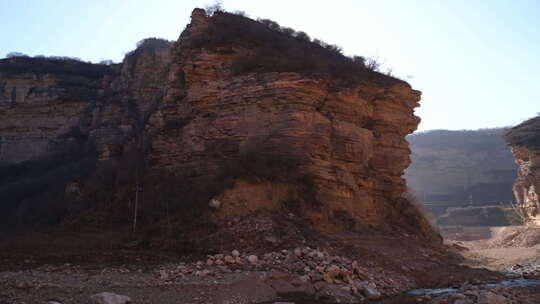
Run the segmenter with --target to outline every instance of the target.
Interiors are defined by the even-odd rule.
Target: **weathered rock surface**
[[[536,225],[540,225],[540,128],[540,116],[524,122],[508,131],[506,135],[506,139],[511,147],[518,167],[518,176],[514,184],[513,189],[518,208],[528,223]]]
[[[97,97],[102,78],[111,71],[109,67],[103,66],[97,68],[90,64],[79,62],[24,58],[3,59],[0,65],[0,162],[12,163],[43,158],[58,152],[62,143],[77,135],[72,132],[86,116],[86,111]],[[42,60],[51,64],[45,68],[39,69]]]
[[[165,122],[178,122],[174,127],[164,128],[153,140],[150,156],[156,166],[205,180],[212,180],[224,175],[236,175],[232,185],[215,194],[222,205],[214,217],[242,216],[261,208],[276,209],[288,204],[299,205],[304,213],[320,226],[336,224],[349,228],[393,226],[396,220],[407,226],[399,214],[403,208],[401,196],[405,189],[404,170],[409,164],[410,149],[404,137],[416,129],[419,119],[413,112],[420,99],[420,92],[412,89],[405,82],[397,81],[384,85],[367,81],[353,86],[335,89],[331,79],[307,77],[297,73],[250,73],[237,75],[233,71],[232,62],[249,54],[250,50],[240,46],[214,50],[209,48],[190,48],[190,44],[214,19],[206,16],[203,10],[194,10],[191,23],[174,46],[167,93],[159,112]],[[280,169],[277,175],[267,171]],[[231,172],[230,163],[238,172]]]
[[[60,152],[63,143],[75,140],[87,142],[90,140],[96,145],[102,159],[119,156],[127,145],[134,142],[136,137],[140,137],[144,128],[151,128],[150,115],[157,109],[157,105],[161,100],[164,79],[168,70],[170,42],[156,39],[147,39],[135,50],[127,55],[122,64],[109,66],[92,64],[66,59],[32,58],[27,57],[3,59],[0,63],[0,163],[18,163],[24,161],[41,159]]]
[[[86,95],[68,94],[68,98],[57,92],[72,89],[61,82],[65,73],[46,71],[5,74],[0,66],[0,160],[9,163],[40,159],[46,155],[50,145],[62,138],[95,145],[100,160],[123,159],[132,151],[144,151],[147,168],[168,176],[169,189],[187,189],[197,195],[177,192],[173,201],[188,205],[204,197],[197,205],[213,223],[225,223],[233,217],[246,216],[261,210],[282,211],[288,216],[300,215],[316,227],[325,230],[339,228],[350,230],[370,228],[386,231],[394,230],[432,237],[436,235],[422,216],[402,195],[406,189],[403,173],[409,162],[410,148],[404,137],[416,129],[420,119],[413,114],[421,94],[402,81],[371,71],[364,72],[372,76],[345,85],[328,75],[313,74],[309,76],[300,72],[252,72],[236,73],[234,64],[253,53],[253,41],[228,45],[207,45],[202,34],[215,20],[240,17],[218,12],[209,18],[204,10],[196,9],[192,15],[192,22],[172,47],[168,43],[150,40],[128,55],[122,64],[104,68],[88,79],[71,72]],[[132,199],[117,192],[107,198],[119,205],[129,205]],[[149,205],[156,204],[151,189],[165,183],[146,182]],[[85,193],[84,185],[77,185],[77,193]],[[218,207],[210,208],[208,202],[220,202]],[[71,195],[73,186],[68,186],[65,192]],[[166,191],[153,190],[161,196]]]

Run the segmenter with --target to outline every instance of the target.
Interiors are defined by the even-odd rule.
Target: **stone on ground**
[[[115,294],[110,292],[102,292],[91,296],[90,300],[91,304],[124,304],[131,303],[131,298],[127,296]]]

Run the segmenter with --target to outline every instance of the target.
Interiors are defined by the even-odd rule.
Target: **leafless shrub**
[[[379,57],[369,57],[366,62],[366,66],[369,70],[374,71],[379,71],[382,65],[378,58]]]
[[[318,39],[312,40],[305,32],[298,32],[290,28],[281,26],[276,22],[266,19],[253,20],[239,15],[216,10],[212,15],[213,22],[200,34],[189,39],[191,48],[220,49],[224,46],[241,45],[252,50],[249,55],[240,57],[233,62],[233,70],[234,74],[276,72],[297,72],[308,76],[323,77],[329,76],[334,79],[337,87],[347,86],[368,79],[372,81],[384,83],[392,83],[400,80],[378,71],[380,64],[374,59],[367,61],[359,56],[351,58],[343,55],[342,48],[334,44],[328,44]]]
[[[206,12],[209,17],[213,16],[216,12],[224,12],[223,6],[222,5],[222,1],[218,0],[211,5],[206,6],[205,9]]]
[[[522,223],[526,223],[527,221],[527,217],[525,211],[512,200],[509,203],[512,209],[519,218],[521,219]]]
[[[408,206],[403,211],[407,214],[406,218],[410,219],[414,219],[422,230],[426,231],[432,230],[437,232],[439,231],[436,219],[434,215],[427,211],[424,207],[422,200],[409,189],[402,194],[402,198],[408,202]]]

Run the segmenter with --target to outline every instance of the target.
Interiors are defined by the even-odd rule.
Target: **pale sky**
[[[347,55],[375,56],[385,63],[385,68],[393,68],[393,74],[408,81],[413,87],[424,92],[417,114],[423,119],[419,130],[440,129],[473,129],[514,125],[540,112],[540,0],[451,0],[291,1],[223,0],[223,7],[228,11],[243,10],[252,18],[269,18],[284,26],[307,32],[311,36],[342,47]],[[193,7],[204,7],[214,2],[205,0],[94,0],[83,1],[63,0],[0,0],[0,58],[13,51],[31,55],[70,56],[96,62],[102,59],[122,60],[124,53],[133,49],[137,41],[149,37],[159,37],[175,41],[187,23]]]

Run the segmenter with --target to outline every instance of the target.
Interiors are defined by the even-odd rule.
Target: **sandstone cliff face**
[[[513,128],[506,134],[506,138],[510,145],[518,167],[518,176],[514,184],[513,189],[517,204],[522,213],[529,224],[540,225],[540,117],[536,117],[525,122]]]
[[[138,149],[146,133],[144,131],[153,127],[149,117],[156,111],[162,99],[164,85],[170,60],[170,45],[162,41],[157,47],[150,45],[142,45],[134,51],[128,54],[120,66],[118,76],[105,78],[99,96],[87,117],[88,124],[83,128],[90,138],[97,145],[101,160],[121,157],[123,152],[133,149]]]
[[[116,176],[124,170],[116,164],[130,154],[140,155],[146,141],[145,130],[151,130],[150,114],[155,112],[162,96],[163,82],[168,66],[169,43],[162,40],[160,45],[148,45],[144,43],[129,55],[122,64],[109,66],[91,64],[63,58],[32,58],[22,57],[0,60],[0,223],[0,229],[9,230],[55,223],[68,214],[73,214],[91,206],[95,207],[105,202],[119,189],[115,182]]]
[[[416,129],[420,119],[412,114],[420,99],[420,92],[411,89],[408,84],[398,81],[383,85],[367,81],[338,89],[332,88],[332,79],[306,77],[297,73],[249,73],[238,75],[233,73],[232,61],[249,54],[250,50],[240,46],[211,49],[203,47],[190,48],[190,44],[213,20],[201,10],[194,10],[192,22],[174,46],[167,93],[159,111],[165,128],[153,139],[150,156],[155,166],[203,180],[219,179],[232,174],[233,184],[212,194],[223,206],[212,216],[219,218],[249,214],[257,209],[299,208],[319,226],[337,224],[352,228],[384,228],[407,222],[400,214],[408,203],[400,198],[406,187],[402,175],[409,162],[410,149],[404,137]],[[278,176],[264,176],[269,167],[282,168]],[[240,173],[230,169],[230,164],[249,167]]]
[[[279,215],[304,217],[316,227],[325,230],[343,228],[351,230],[370,228],[385,231],[402,230],[412,234],[433,237],[434,233],[415,207],[402,196],[406,189],[403,172],[410,163],[410,148],[404,137],[416,129],[420,119],[413,114],[421,94],[402,81],[366,69],[354,82],[336,79],[328,74],[305,74],[301,72],[255,71],[238,73],[237,64],[255,53],[257,42],[209,45],[202,34],[220,18],[230,18],[228,14],[219,12],[210,17],[203,10],[195,9],[189,25],[171,49],[167,44],[148,48],[143,45],[127,57],[121,65],[111,67],[111,71],[82,82],[92,93],[89,98],[74,98],[61,102],[54,94],[45,96],[28,94],[34,86],[40,92],[58,87],[56,75],[50,73],[21,80],[22,76],[0,76],[0,101],[2,106],[0,132],[2,139],[2,161],[17,162],[42,157],[47,151],[43,147],[27,153],[23,144],[5,146],[6,139],[23,142],[27,138],[33,147],[45,146],[68,133],[68,138],[79,137],[94,144],[101,160],[121,160],[132,151],[144,152],[148,177],[140,177],[145,187],[140,198],[143,208],[150,208],[164,202],[175,210],[174,204],[200,209],[196,216],[219,225],[234,217],[247,216],[268,210]],[[128,209],[133,198],[120,195],[121,190],[131,196],[132,191],[123,186],[106,199]],[[82,186],[81,193],[95,193],[111,187],[109,182],[101,187]],[[32,107],[23,107],[21,96],[31,96]],[[212,198],[219,203],[217,209],[210,209],[208,203]],[[32,139],[47,134],[41,142]],[[52,115],[55,106],[61,108]]]
[[[77,126],[83,117],[87,108],[97,96],[97,91],[101,84],[100,80],[107,72],[107,68],[92,74],[68,74],[57,71],[34,71],[30,68],[16,68],[20,60],[28,61],[32,59],[8,59],[3,61],[0,70],[0,162],[11,163],[40,158],[57,152],[59,145],[67,139],[61,136],[68,134],[73,127]],[[28,62],[27,66],[35,66],[35,62]],[[85,68],[86,64],[81,63],[80,68]]]

